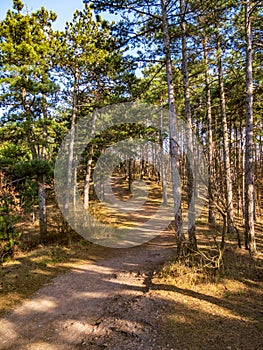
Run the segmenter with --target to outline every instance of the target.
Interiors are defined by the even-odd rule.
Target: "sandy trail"
[[[108,250],[105,258],[97,262],[84,264],[76,267],[70,272],[57,278],[50,284],[41,289],[32,299],[25,302],[8,316],[0,321],[0,349],[35,350],[100,349],[125,350],[134,349],[171,349],[159,333],[158,328],[159,307],[161,307],[161,302],[154,298],[149,291],[149,287],[152,274],[157,268],[175,253],[174,238],[172,234],[165,233],[146,244],[134,248]]]

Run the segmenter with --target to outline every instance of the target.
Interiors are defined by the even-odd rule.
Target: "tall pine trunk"
[[[246,132],[245,155],[245,247],[249,250],[251,254],[256,254],[256,246],[254,226],[254,171],[253,148],[254,148],[253,141],[253,86],[252,63],[252,41],[251,18],[251,5],[250,0],[245,1],[245,21],[246,43]]]
[[[90,185],[92,170],[92,164],[94,148],[93,145],[91,145],[88,156],[87,166],[85,179],[84,186],[84,208],[87,209],[89,208],[89,199]],[[97,112],[95,110],[92,117],[92,122],[91,137],[93,137],[95,133],[96,128],[95,130]]]
[[[39,221],[40,235],[40,239],[42,242],[47,232],[47,228],[46,211],[46,200],[45,181],[45,175],[42,175],[38,177],[38,194],[39,214]]]
[[[209,207],[208,222],[214,225],[215,223],[214,206],[213,183],[212,177],[213,161],[214,147],[213,143],[212,120],[212,115],[211,94],[210,81],[209,68],[208,55],[207,42],[207,38],[206,33],[203,40],[203,46],[205,66],[205,71],[206,93],[206,104],[207,112],[208,134],[207,140],[208,164],[208,187],[209,203]]]
[[[244,222],[245,216],[245,129],[246,128],[242,127],[242,120],[240,123],[241,147],[241,153],[242,171],[242,199],[241,197],[242,204],[242,208],[243,220]]]
[[[67,170],[66,186],[65,203],[65,210],[68,211],[69,209],[70,198],[72,194],[71,192],[73,175],[73,168],[74,154],[75,136],[75,132],[77,113],[77,98],[78,76],[78,70],[76,69],[74,76],[74,83],[72,95],[72,116],[70,132],[70,137],[68,149]]]
[[[227,220],[228,228],[228,232],[234,233],[234,223],[233,202],[232,180],[231,175],[230,155],[229,148],[229,141],[227,120],[226,109],[225,89],[224,87],[223,72],[221,52],[221,42],[219,33],[217,33],[217,60],[218,76],[220,95],[221,119],[222,123],[223,135],[223,156],[224,160],[225,180],[226,202]]]
[[[46,197],[46,177],[44,174],[38,177],[38,193],[39,213],[39,217],[40,237],[41,241],[42,241],[47,233],[47,220]],[[46,150],[47,138],[48,135],[47,130],[47,123],[46,123],[48,116],[47,105],[46,96],[44,93],[42,96],[42,102],[43,122],[44,126],[43,127],[43,142],[42,151],[40,155],[39,156],[41,160],[46,161],[47,159],[47,148]]]
[[[186,31],[186,27],[185,12],[186,12],[184,0],[180,0],[181,26],[182,55],[182,69],[184,85],[184,95],[185,113],[187,125],[187,153],[186,162],[187,184],[188,211],[188,235],[191,248],[195,250],[197,249],[197,244],[195,230],[195,206],[194,197],[195,199],[194,191],[195,175],[191,169],[191,161],[189,157],[192,157],[192,162],[196,162],[193,155],[193,153],[192,121],[190,99],[189,77],[188,70],[187,40]]]
[[[161,153],[160,157],[161,157],[160,161],[161,171],[162,192],[163,204],[166,205],[167,205],[168,201],[167,194],[167,187],[166,176],[165,165],[164,154],[163,135],[163,112],[161,109],[160,118],[160,143]]]
[[[162,14],[163,36],[165,50],[166,72],[168,88],[168,94],[170,134],[171,167],[173,188],[174,212],[175,225],[175,229],[177,240],[177,251],[178,255],[181,254],[182,243],[185,239],[182,224],[181,190],[180,183],[178,183],[176,174],[179,172],[179,147],[178,143],[176,139],[176,123],[177,125],[176,116],[175,104],[174,91],[174,86],[172,70],[172,66],[170,46],[170,36],[168,22],[167,9],[167,5],[166,0],[161,0]],[[179,198],[180,200],[179,207],[178,202]],[[176,210],[177,206],[179,210]]]

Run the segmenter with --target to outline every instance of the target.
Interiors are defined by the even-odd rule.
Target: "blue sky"
[[[64,29],[66,21],[70,21],[75,10],[78,9],[80,10],[83,9],[83,1],[81,0],[41,0],[22,0],[25,5],[28,8],[29,12],[37,10],[43,6],[49,10],[53,10],[58,16],[56,21],[54,24],[54,29]],[[0,7],[0,20],[4,19],[6,14],[7,10],[12,8],[13,4],[13,0],[1,0]]]

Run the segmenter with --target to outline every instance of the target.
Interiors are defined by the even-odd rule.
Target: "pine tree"
[[[253,96],[252,51],[252,41],[251,18],[251,4],[250,0],[245,1],[245,24],[246,46],[246,134],[245,157],[245,227],[245,245],[252,255],[256,253],[256,245],[254,227],[254,158],[253,151],[254,147],[253,140]]]
[[[35,176],[37,177],[38,187],[39,206],[40,236],[42,240],[46,233],[45,176],[49,168],[46,164],[45,154],[46,142],[46,124],[47,112],[46,99],[54,93],[56,89],[56,85],[51,76],[50,65],[52,54],[53,43],[51,25],[56,18],[55,14],[44,9],[43,7],[39,10],[31,14],[22,12],[24,5],[20,0],[14,0],[13,10],[8,11],[6,17],[1,23],[0,36],[1,34],[0,53],[2,63],[1,72],[1,81],[3,88],[3,93],[1,97],[1,106],[7,110],[6,114],[7,120],[23,126],[23,135],[31,152],[32,167],[36,170]],[[38,128],[37,125],[43,127],[42,133],[36,134]],[[35,165],[37,161],[39,165],[38,169]]]
[[[57,59],[56,66],[61,79],[66,88],[62,96],[65,102],[65,108],[70,115],[70,138],[67,162],[67,188],[65,202],[65,210],[69,211],[69,206],[72,187],[74,192],[74,186],[73,175],[75,170],[74,163],[75,158],[74,153],[75,133],[75,129],[78,118],[91,113],[97,108],[101,107],[107,103],[114,102],[115,96],[116,80],[119,84],[121,75],[124,70],[124,63],[121,54],[117,47],[117,40],[111,33],[111,24],[97,16],[94,21],[91,8],[86,4],[83,11],[76,11],[73,15],[72,22],[66,24],[65,31],[58,33],[58,40],[60,45],[57,51]],[[91,168],[93,153],[93,145],[87,150],[86,173],[84,184],[84,207],[87,209],[89,205],[89,189],[91,177]]]

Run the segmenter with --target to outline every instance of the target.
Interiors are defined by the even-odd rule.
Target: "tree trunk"
[[[180,183],[178,183],[176,175],[177,171],[179,172],[179,147],[178,143],[176,139],[176,112],[175,108],[174,87],[172,71],[172,66],[170,48],[170,38],[168,22],[167,9],[167,5],[166,0],[161,0],[162,14],[163,36],[165,51],[166,70],[168,89],[168,102],[169,106],[170,126],[170,141],[171,163],[172,178],[173,188],[174,212],[175,226],[175,230],[177,238],[177,250],[178,254],[181,254],[181,250],[182,244],[185,239],[182,224],[181,190]],[[177,211],[176,209],[178,206],[178,200],[180,200],[179,207]]]
[[[161,157],[160,161],[161,171],[162,191],[163,204],[166,205],[167,205],[168,201],[167,196],[167,189],[166,174],[165,167],[164,154],[163,135],[163,113],[161,109],[160,120],[160,139]]]
[[[46,204],[46,189],[45,191],[46,183],[46,177],[47,176],[43,175],[38,177],[38,193],[39,213],[39,217],[40,235],[40,239],[42,242],[47,233],[47,225]],[[48,132],[47,131],[47,126],[46,121],[48,117],[47,105],[46,100],[46,96],[44,93],[42,96],[42,110],[44,122],[43,131],[43,144],[41,152],[38,157],[42,160],[46,160],[47,158],[47,150],[46,148]]]
[[[86,174],[85,178],[84,187],[84,205],[85,209],[88,209],[89,205],[89,200],[90,184],[92,169],[93,150],[93,144],[90,149],[89,156],[87,164]],[[92,125],[91,136],[93,137],[95,133],[95,129],[97,112],[95,110],[92,117]]]
[[[70,134],[70,138],[68,150],[67,169],[67,176],[66,180],[67,184],[66,188],[65,205],[65,210],[67,211],[69,210],[69,206],[71,194],[72,181],[73,175],[73,168],[74,152],[75,136],[75,132],[77,113],[77,97],[78,75],[78,70],[76,70],[74,77],[74,83],[72,101],[72,116]]]
[[[128,189],[131,194],[132,186],[132,173],[133,175],[132,168],[132,160],[130,157],[128,160]]]
[[[238,129],[237,125],[235,129],[236,141],[236,172],[237,192],[237,198],[238,212],[238,216],[240,216],[242,212],[242,195],[241,197],[242,189],[242,176],[240,176],[242,173],[242,165],[241,167],[242,161],[241,146],[241,142],[240,137],[241,139],[242,135],[238,133]]]
[[[191,248],[195,250],[197,249],[197,244],[195,230],[195,204],[194,197],[195,199],[194,189],[195,175],[191,169],[191,160],[188,156],[192,157],[192,162],[195,162],[193,151],[192,123],[190,100],[189,78],[188,71],[188,66],[187,43],[186,31],[185,10],[185,0],[180,0],[181,26],[182,53],[182,69],[184,84],[184,93],[185,113],[187,124],[187,155],[186,159],[187,187],[188,209],[188,235]]]
[[[251,19],[251,4],[249,0],[245,1],[245,18],[246,40],[246,133],[245,156],[245,228],[245,248],[250,250],[250,254],[256,254],[256,246],[254,226],[254,171],[253,148],[254,148],[253,141],[253,87],[252,64],[252,42]]]
[[[84,192],[84,208],[87,209],[89,208],[90,187],[91,176],[92,170],[92,160],[93,152],[93,148],[92,146],[90,152],[89,157],[87,162],[86,177],[85,175]]]
[[[243,127],[242,126],[242,120],[240,123],[241,145],[241,152],[242,170],[242,204],[243,222],[245,218],[245,138],[244,136],[245,132]]]
[[[215,225],[214,205],[213,184],[212,177],[213,161],[214,147],[213,143],[212,122],[212,118],[211,95],[210,83],[209,68],[208,56],[207,43],[207,37],[205,34],[203,41],[203,46],[205,65],[205,70],[206,92],[206,101],[207,111],[208,133],[207,141],[208,165],[208,187],[209,203],[209,207],[208,222],[213,225]]]
[[[46,201],[45,182],[45,176],[43,175],[38,177],[38,197],[39,211],[39,215],[40,235],[40,239],[42,242],[47,232],[46,210]]]
[[[234,224],[233,203],[232,180],[231,175],[230,157],[229,148],[229,141],[227,120],[226,111],[225,89],[224,88],[223,73],[221,53],[221,46],[220,37],[218,33],[217,38],[217,59],[218,77],[220,92],[220,102],[222,123],[223,133],[223,156],[224,160],[225,180],[226,200],[227,218],[228,228],[228,232],[234,233]]]

